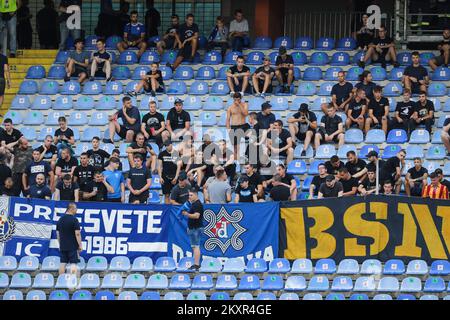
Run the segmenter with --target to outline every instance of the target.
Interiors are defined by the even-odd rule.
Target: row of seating
[[[208,257],[201,261],[200,272],[211,273],[243,273],[289,273],[320,274],[359,274],[412,275],[420,275],[443,276],[450,275],[450,262],[446,260],[436,260],[429,267],[424,260],[417,259],[411,260],[406,266],[402,260],[396,259],[387,260],[383,265],[378,259],[366,259],[360,266],[355,259],[345,259],[337,264],[334,259],[318,259],[314,267],[311,259],[297,259],[291,264],[286,258],[275,258],[269,263],[261,258],[252,258],[245,264],[243,260],[238,258],[227,259],[223,265],[220,259]],[[82,259],[78,266],[82,270],[94,272],[102,272],[106,271],[121,272],[133,271],[138,272],[193,272],[189,269],[194,261],[192,257],[182,257],[178,263],[171,257],[165,256],[158,258],[154,265],[150,257],[136,257],[132,264],[128,257],[124,256],[113,257],[109,264],[105,256],[94,256],[88,259],[87,263]],[[59,267],[59,257],[55,256],[44,257],[41,266],[37,257],[31,256],[23,256],[18,263],[14,256],[0,256],[0,271],[57,271]]]

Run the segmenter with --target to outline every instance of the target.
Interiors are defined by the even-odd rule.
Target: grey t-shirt
[[[320,185],[319,192],[322,193],[324,198],[337,197],[339,192],[343,191],[343,186],[341,182],[337,181],[336,181],[334,186],[333,188],[329,188],[326,184],[325,182]]]
[[[170,195],[170,199],[175,201],[180,204],[184,204],[187,200],[188,201],[189,194],[189,190],[191,187],[191,186],[188,182],[186,186],[187,187],[181,188],[178,183],[172,190]]]
[[[80,63],[84,63],[86,59],[89,61],[90,57],[88,52],[87,51],[83,51],[80,53],[79,53],[76,51],[71,51],[69,57]]]
[[[226,199],[226,195],[231,193],[231,187],[227,181],[221,181],[215,180],[209,184],[208,188],[209,200],[211,203],[218,204],[223,204],[227,203]]]

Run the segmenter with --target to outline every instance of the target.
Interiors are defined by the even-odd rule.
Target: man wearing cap
[[[448,188],[449,191],[450,189],[450,181],[449,181],[445,179],[444,180],[443,170],[439,168],[434,171],[437,175],[438,175],[440,183],[444,185]]]
[[[189,190],[191,189],[191,185],[188,181],[188,177],[185,171],[181,171],[179,175],[178,180],[178,184],[175,186],[173,188],[170,195],[170,203],[173,205],[181,205],[185,203],[189,198]]]
[[[166,120],[166,127],[170,134],[172,140],[176,141],[181,139],[184,135],[190,132],[190,125],[191,119],[189,113],[183,110],[183,101],[177,97],[174,102],[174,107],[170,109],[167,115]]]
[[[183,210],[182,214],[188,218],[188,226],[187,233],[189,237],[191,247],[193,248],[194,264],[188,269],[196,271],[200,268],[200,255],[201,257],[200,244],[201,236],[203,233],[203,216],[204,210],[203,205],[198,198],[198,190],[195,188],[191,188],[189,192],[189,201],[191,205],[189,211]]]
[[[130,97],[123,97],[122,102],[123,104],[121,110],[109,116],[109,139],[104,139],[104,143],[113,143],[114,135],[117,133],[122,139],[126,139],[126,142],[131,143],[134,139],[135,135],[140,131],[141,125],[141,117],[138,108],[132,105],[132,101]],[[123,125],[118,122],[119,117],[122,119]]]
[[[306,157],[306,151],[310,144],[315,132],[317,128],[317,118],[314,112],[309,111],[307,103],[302,103],[299,108],[297,113],[295,113],[292,117],[288,119],[289,129],[292,139],[295,143],[297,137],[299,140],[304,142],[303,149],[301,153],[301,157]]]
[[[239,150],[241,140],[245,135],[246,131],[250,129],[250,125],[246,122],[246,118],[248,115],[248,105],[246,102],[242,102],[241,99],[242,98],[240,93],[236,92],[233,96],[234,101],[231,105],[227,110],[226,121],[226,127],[229,132],[229,136],[234,148],[234,153],[237,159],[239,159]]]
[[[271,66],[270,56],[265,56],[264,58],[263,65],[257,68],[252,77],[252,82],[254,90],[255,96],[259,96],[264,98],[267,93],[272,93],[273,88],[272,85],[272,80],[275,74],[275,70]],[[262,93],[260,90],[262,87]]]
[[[261,111],[257,113],[257,120],[259,124],[260,129],[270,131],[273,127],[273,123],[275,122],[276,118],[274,114],[272,112],[272,106],[269,102],[265,101],[261,106]]]
[[[291,85],[294,79],[294,61],[291,55],[287,54],[286,47],[282,46],[279,49],[279,54],[276,60],[276,69],[275,74],[281,87],[280,93],[289,93]]]
[[[182,162],[179,157],[178,153],[173,146],[171,139],[164,141],[165,150],[159,153],[158,160],[159,160],[158,171],[158,175],[159,175],[163,193],[165,196],[165,203],[168,204],[170,203],[169,195],[171,194],[172,189],[176,183],[178,179],[181,169]]]
[[[325,180],[325,183],[322,183],[319,189],[318,195],[318,199],[327,198],[338,197],[342,197],[343,195],[343,186],[341,182],[336,180],[334,176],[332,175],[328,175]]]
[[[244,93],[247,92],[249,81],[250,73],[250,69],[244,63],[244,56],[238,56],[236,60],[236,64],[228,69],[226,74],[227,76],[227,81],[230,91],[232,97],[236,92],[240,92],[241,96],[244,96]]]
[[[134,163],[133,167],[130,170],[128,174],[127,183],[128,188],[130,191],[129,199],[129,203],[134,204],[146,204],[149,196],[149,189],[151,185],[151,174],[149,170],[143,165],[143,158],[140,153],[136,153],[133,155]]]
[[[235,203],[249,203],[258,202],[256,191],[253,187],[249,185],[249,180],[248,176],[244,174],[240,177],[238,186],[237,187],[235,191],[236,196],[235,199]]]

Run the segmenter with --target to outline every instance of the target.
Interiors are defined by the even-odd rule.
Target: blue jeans
[[[202,227],[200,228],[192,229],[188,229],[187,231],[188,237],[189,235],[190,243],[191,247],[199,247],[200,245],[201,236],[203,232],[203,228]]]
[[[1,20],[2,40],[2,54],[6,56],[7,55],[8,39],[8,35],[9,37],[9,46],[11,55],[16,53],[17,45],[16,29],[17,23],[17,17],[15,14],[9,21],[5,21]]]
[[[243,37],[239,37],[237,36],[232,38],[232,51],[237,51],[242,52],[243,48],[244,47],[248,47],[250,43],[250,41],[248,37],[247,36]]]
[[[66,23],[68,21],[64,21],[60,23],[60,42],[59,49],[61,50],[65,50],[67,38],[69,37],[69,33],[72,37],[74,41],[75,40],[81,37],[81,31],[82,30],[78,29],[69,30]],[[66,49],[70,49],[72,48],[68,48]]]

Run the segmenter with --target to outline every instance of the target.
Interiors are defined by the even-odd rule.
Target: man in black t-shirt
[[[146,93],[150,92],[151,96],[154,97],[156,96],[156,93],[164,93],[165,87],[161,70],[159,70],[158,63],[154,62],[151,65],[151,70],[146,73],[147,74],[142,76],[140,81],[137,85],[135,89],[127,93],[129,96],[133,96],[137,97],[142,89],[144,89]]]
[[[58,118],[58,120],[59,128],[55,131],[54,138],[54,144],[56,145],[59,156],[62,148],[69,148],[71,152],[72,156],[74,153],[71,147],[73,147],[75,143],[74,134],[73,130],[68,127],[67,124],[67,119],[63,116],[62,116]]]
[[[283,185],[289,188],[291,196],[290,195],[290,200],[294,201],[297,200],[297,183],[294,177],[286,172],[286,168],[283,164],[279,164],[276,168],[277,173],[281,179],[279,183],[272,178],[271,180],[267,181],[267,184],[271,184],[272,187],[271,190],[272,191],[274,187],[278,186],[279,185]]]
[[[69,174],[65,174],[63,177],[62,181],[61,181],[57,183],[54,195],[54,200],[57,201],[61,200],[64,201],[73,201],[78,202],[79,200],[79,187],[77,183],[73,182],[72,183],[72,178]]]
[[[367,112],[367,108],[368,102],[366,98],[365,91],[362,89],[357,89],[354,99],[349,102],[346,113],[347,113],[346,126],[347,130],[348,129],[356,125],[359,129],[363,130],[365,122],[365,117]]]
[[[247,94],[249,88],[250,68],[245,65],[243,56],[238,56],[236,60],[236,64],[228,69],[226,74],[227,76],[227,83],[229,87],[230,91],[230,95],[233,96],[236,92],[240,92],[242,98],[246,92]]]
[[[138,108],[132,105],[132,101],[130,97],[127,96],[122,98],[122,107],[119,111],[108,117],[109,123],[109,139],[104,139],[104,143],[112,143],[116,132],[119,136],[119,137],[126,140],[126,142],[131,143],[138,132],[140,132],[141,126],[141,118],[140,113]],[[118,122],[118,118],[121,118],[123,125]]]
[[[12,121],[9,117],[3,120],[4,129],[0,129],[0,142],[1,144],[0,149],[0,153],[4,154],[8,152],[12,152],[14,148],[19,142],[20,139],[23,135],[20,131],[14,128],[13,125]]]
[[[302,103],[299,108],[297,113],[295,113],[292,117],[288,119],[289,130],[291,135],[292,141],[295,142],[297,137],[299,140],[304,142],[303,149],[301,153],[301,157],[306,157],[306,151],[309,146],[317,128],[317,118],[314,112],[309,111],[308,105],[306,103]]]
[[[276,60],[276,69],[275,74],[281,87],[281,93],[290,93],[291,85],[294,79],[294,61],[292,55],[287,54],[286,47],[282,46],[279,49],[279,54]]]
[[[445,186],[450,190],[450,181],[445,179],[444,180],[443,170],[440,168],[439,168],[434,171],[435,173],[438,177],[440,183]]]
[[[355,151],[351,150],[346,153],[347,159],[347,163],[346,161],[345,167],[348,171],[352,177],[359,176],[358,172],[359,173],[365,168],[367,164],[364,160],[358,158]]]
[[[344,144],[344,131],[342,119],[336,114],[336,110],[333,105],[329,104],[327,108],[327,114],[322,117],[320,125],[316,134],[315,135],[315,149],[318,149],[322,141],[325,143],[336,142],[341,146]]]
[[[111,69],[112,59],[110,54],[106,51],[105,46],[105,39],[98,39],[96,44],[98,51],[93,53],[91,59],[92,63],[91,64],[91,68],[90,81],[94,81],[96,77],[105,77],[107,81],[111,81]]]
[[[170,138],[170,134],[168,130],[166,130],[165,122],[164,117],[161,113],[157,112],[157,106],[156,101],[149,101],[149,112],[143,116],[141,126],[141,132],[143,133],[146,140],[151,140],[155,141],[157,145],[161,148],[164,141]]]
[[[270,57],[266,56],[264,59],[263,65],[256,69],[252,77],[252,82],[254,90],[255,96],[259,96],[263,98],[265,97],[266,93],[272,93],[273,88],[272,85],[272,80],[275,74],[275,70],[271,66]],[[262,91],[260,90],[262,87]]]
[[[282,178],[279,174],[275,174],[271,180],[272,180],[272,187],[269,193],[270,197],[273,201],[288,201],[292,198],[290,192],[291,192],[289,187],[282,182]]]
[[[443,38],[439,45],[438,44],[438,49],[440,52],[440,56],[437,56],[431,59],[430,58],[429,64],[433,71],[438,67],[442,65],[446,67],[448,66],[450,59],[449,61],[450,53],[450,27],[445,27],[443,31]]]
[[[343,168],[339,170],[338,176],[339,180],[342,184],[343,188],[343,197],[350,197],[356,195],[358,186],[359,184],[358,179],[353,178],[350,174],[347,168]]]
[[[262,179],[260,175],[257,171],[256,169],[256,165],[250,164],[246,164],[244,168],[245,169],[246,177],[248,178],[249,182],[249,187],[255,190],[258,197],[259,198],[263,198],[264,196],[264,191],[263,186]]]
[[[79,165],[74,169],[73,178],[74,182],[78,183],[79,187],[80,187],[81,199],[83,199],[83,193],[86,192],[87,185],[93,180],[94,176],[94,168],[93,166],[89,164],[89,158],[87,154],[88,153],[83,152],[80,156],[80,165]]]
[[[186,15],[185,24],[181,25],[177,30],[181,44],[179,48],[178,54],[173,66],[168,62],[167,66],[172,68],[174,71],[185,59],[189,62],[192,62],[194,58],[198,48],[198,42],[199,30],[198,25],[194,23],[194,15],[190,13]]]
[[[76,158],[72,157],[68,148],[63,148],[61,151],[61,158],[56,162],[55,173],[55,177],[58,181],[62,179],[64,175],[68,174],[72,176],[75,169],[78,164],[78,162]]]
[[[193,135],[190,129],[191,119],[189,113],[183,109],[183,101],[177,97],[174,102],[174,107],[169,110],[166,117],[166,127],[170,135],[170,139],[175,141],[182,140],[185,135]]]
[[[400,150],[397,155],[388,159],[385,163],[381,172],[381,181],[389,181],[395,186],[396,190],[396,194],[399,194],[402,182],[401,173],[404,166],[404,162],[406,155],[405,150]]]
[[[324,164],[328,174],[334,175],[334,176],[338,175],[339,170],[345,167],[344,163],[341,161],[337,155],[333,155],[330,159],[331,160],[326,161]]]
[[[365,121],[365,134],[372,128],[382,129],[387,135],[389,116],[389,100],[382,96],[382,88],[377,85],[373,91],[374,98],[370,100],[368,107],[368,116]]]
[[[416,94],[422,91],[426,91],[429,83],[428,71],[420,64],[420,57],[419,52],[415,51],[412,54],[412,64],[405,68],[403,72],[403,77],[402,81],[404,85],[405,89],[409,89],[411,92]]]
[[[365,68],[365,63],[370,59],[375,62],[380,62],[383,68],[386,68],[386,61],[391,61],[394,66],[398,68],[399,64],[396,60],[396,55],[395,44],[393,39],[387,36],[387,31],[385,27],[381,26],[378,31],[378,37],[374,38],[371,44],[369,44],[368,49],[365,55],[363,60],[358,63],[361,68]]]
[[[442,127],[441,134],[441,140],[445,146],[447,151],[447,154],[450,155],[450,118],[447,118],[444,122],[443,129]]]
[[[290,163],[293,159],[294,153],[294,145],[290,134],[288,130],[283,128],[283,122],[280,120],[275,120],[273,128],[268,134],[267,147],[270,153],[271,158],[278,157],[286,157],[286,164]]]
[[[397,129],[402,129],[406,131],[409,136],[413,120],[411,118],[414,112],[416,105],[415,101],[410,100],[411,95],[411,91],[409,89],[405,89],[403,95],[403,101],[399,101],[396,106],[395,115],[391,122],[391,127]]]
[[[159,162],[158,169],[158,175],[159,175],[163,193],[165,196],[165,203],[168,204],[170,203],[170,194],[172,189],[177,182],[180,173],[182,162],[177,151],[173,146],[171,140],[167,140],[163,143],[166,149],[160,152],[158,158]]]
[[[200,268],[200,254],[201,256],[200,247],[201,236],[203,233],[203,214],[204,210],[203,205],[198,198],[198,191],[196,188],[192,188],[189,193],[190,210],[182,210],[182,214],[188,218],[188,228],[187,232],[190,240],[190,244],[193,250],[194,260],[194,264],[188,269],[196,271]]]
[[[151,145],[146,142],[143,134],[139,132],[136,136],[136,141],[128,145],[126,152],[128,156],[128,160],[131,168],[135,167],[134,166],[135,160],[134,156],[138,153],[141,157],[144,165],[147,169],[151,169],[151,172],[155,172],[156,166],[156,159],[157,157],[155,152],[152,148]],[[148,153],[149,157],[146,157]]]
[[[104,168],[106,167],[105,162],[110,158],[110,154],[102,149],[100,149],[100,138],[95,136],[92,139],[92,149],[91,149],[86,152],[89,158],[89,164],[93,166],[96,172],[97,171],[103,172]]]
[[[358,192],[363,196],[374,194],[376,191],[376,175],[374,170],[371,170],[367,172],[367,177],[360,182],[358,188]]]
[[[427,99],[426,92],[422,91],[419,96],[419,100],[416,103],[412,117],[411,126],[410,130],[412,131],[416,129],[417,126],[421,125],[425,125],[426,130],[432,135],[432,127],[434,124],[434,113],[435,109],[432,101]]]
[[[318,196],[319,188],[323,183],[325,183],[326,178],[328,175],[327,168],[326,170],[325,164],[321,163],[320,165],[319,163],[318,170],[319,174],[315,176],[314,177],[310,185],[309,192],[309,199],[312,199]]]
[[[164,49],[168,49],[172,50],[178,48],[182,46],[182,44],[180,40],[178,32],[179,24],[179,16],[175,14],[171,16],[171,24],[162,38],[156,45],[159,55],[162,56],[164,52]]]
[[[87,201],[95,201],[99,202],[106,201],[107,199],[107,190],[104,181],[104,177],[102,172],[97,170],[94,174],[94,178],[93,180],[88,182],[85,188],[85,192],[82,193],[82,200]]]
[[[423,187],[427,185],[428,170],[422,166],[422,162],[421,158],[416,157],[418,158],[414,158],[414,167],[410,168],[407,172],[405,178],[405,191],[408,196],[414,196],[421,197],[422,193]]]
[[[249,184],[249,179],[247,175],[243,175],[239,178],[239,182],[237,187],[235,191],[236,196],[235,199],[235,203],[251,203],[256,202],[258,201],[256,191],[254,187]]]
[[[322,183],[319,189],[318,195],[317,199],[336,197],[342,197],[343,195],[343,186],[341,182],[336,179],[333,175],[328,175],[325,179],[325,183]]]
[[[134,204],[146,204],[149,196],[149,189],[151,185],[151,173],[147,168],[143,166],[143,159],[140,153],[134,155],[134,161],[133,166],[128,173],[128,177],[126,182],[127,186],[130,191],[129,199],[129,203]]]
[[[345,71],[338,71],[338,83],[333,86],[331,91],[332,103],[336,110],[337,111],[344,111],[347,107],[348,103],[351,101],[352,97],[353,85],[349,82],[345,80]],[[322,112],[326,113],[326,108],[322,108]]]
[[[41,153],[40,160],[47,161],[50,165],[52,170],[56,169],[55,168],[56,163],[58,154],[57,148],[53,143],[53,138],[51,135],[47,135],[44,140],[44,144],[37,148],[37,150]]]

